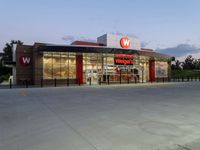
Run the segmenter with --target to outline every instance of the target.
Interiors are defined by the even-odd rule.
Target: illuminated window
[[[53,64],[52,53],[44,53],[43,58],[43,75],[45,79],[52,79],[53,77]]]
[[[70,78],[75,79],[76,77],[76,57],[75,53],[70,53],[64,52],[66,53],[44,53],[43,58],[43,78],[46,79],[55,79],[53,78],[60,79],[65,79]]]

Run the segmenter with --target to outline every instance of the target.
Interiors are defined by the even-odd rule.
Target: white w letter
[[[130,40],[126,39],[123,40],[125,46],[129,46],[130,44]]]
[[[29,64],[30,62],[30,57],[24,57],[22,58],[23,60],[24,65],[25,64]]]

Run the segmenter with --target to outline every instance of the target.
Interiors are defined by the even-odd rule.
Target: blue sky
[[[180,44],[189,44],[200,48],[200,0],[53,0],[19,0],[21,1],[13,0],[0,0],[0,48],[2,49],[5,43],[13,39],[22,41],[26,44],[31,44],[35,42],[43,42],[63,44],[67,42],[63,40],[63,37],[73,36],[76,39],[82,38],[94,40],[99,36],[105,33],[118,33],[129,34],[137,36],[145,43],[147,47],[156,49],[161,48],[175,47]]]

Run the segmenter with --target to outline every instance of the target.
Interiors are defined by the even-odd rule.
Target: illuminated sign
[[[21,56],[19,59],[20,64],[26,66],[30,64],[31,62],[31,58],[27,56]]]
[[[120,44],[122,48],[129,48],[130,46],[130,41],[127,37],[123,37],[122,39],[121,37]]]
[[[134,64],[133,57],[134,59],[134,55],[122,54],[115,54],[115,58],[114,59],[115,65],[133,65]]]
[[[134,57],[134,55],[126,54],[115,54],[115,57],[124,58],[129,58],[133,59]]]

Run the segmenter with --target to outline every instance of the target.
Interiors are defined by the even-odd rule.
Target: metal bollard
[[[12,80],[10,79],[9,84],[10,90],[12,87]]]
[[[91,76],[89,79],[89,84],[91,87]]]
[[[165,81],[164,76],[163,78],[163,84]]]
[[[120,71],[120,85],[121,83],[121,69]]]
[[[67,86],[69,86],[69,78],[67,78]]]
[[[58,86],[57,85],[57,81],[55,77],[54,82],[54,87]]]
[[[108,74],[108,86],[110,83],[109,77],[110,77]]]
[[[43,77],[41,80],[41,89],[43,86]]]
[[[129,77],[127,77],[127,82],[129,85]]]
[[[80,80],[80,78],[78,78],[78,82],[79,86],[81,85]]]
[[[25,85],[27,89],[28,87],[28,80],[25,80]]]
[[[101,78],[99,78],[99,85],[101,85]]]

